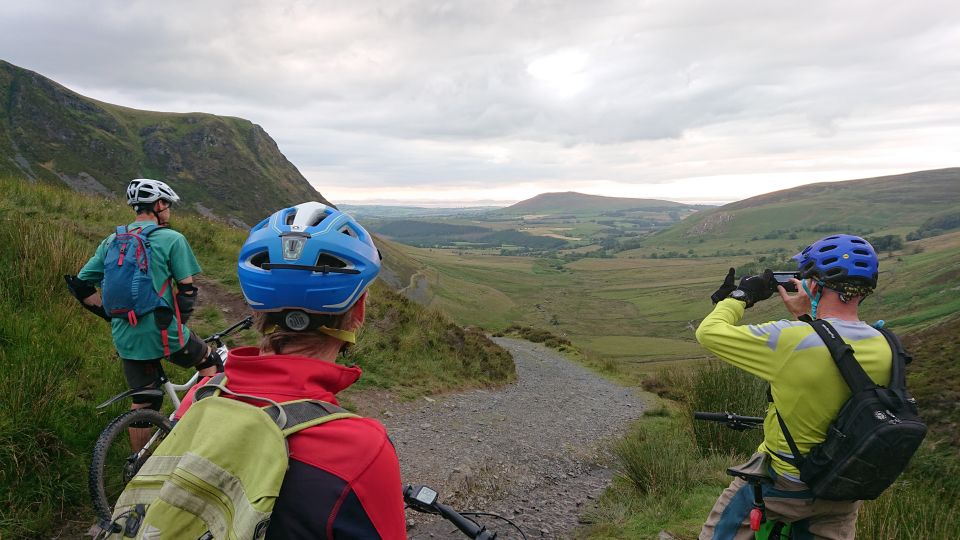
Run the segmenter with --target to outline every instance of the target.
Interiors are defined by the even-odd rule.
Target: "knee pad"
[[[216,366],[218,374],[224,372],[224,364],[219,354],[216,350],[211,348],[207,356],[199,363],[194,366],[198,371],[211,367]]]

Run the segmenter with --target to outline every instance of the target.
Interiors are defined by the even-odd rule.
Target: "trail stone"
[[[543,346],[509,338],[493,338],[514,355],[519,380],[501,388],[437,396],[438,407],[425,400],[411,410],[382,418],[397,446],[404,484],[426,484],[439,491],[440,501],[461,510],[482,510],[510,516],[531,537],[572,538],[580,520],[578,514],[589,509],[613,478],[609,445],[643,412],[644,402],[630,390],[608,381]],[[416,518],[416,528],[407,532],[411,540],[437,537],[449,538],[452,525],[443,519],[411,512]],[[480,523],[507,539],[518,537],[509,525],[492,518],[480,518]],[[423,430],[432,428],[436,432],[425,437]],[[474,435],[462,436],[464,426]]]

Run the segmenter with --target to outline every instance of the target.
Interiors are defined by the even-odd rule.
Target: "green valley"
[[[548,254],[501,255],[495,250],[393,246],[409,269],[405,293],[418,301],[447,312],[458,322],[497,331],[522,326],[522,335],[547,332],[572,343],[573,357],[624,383],[662,393],[664,401],[615,449],[623,474],[589,518],[595,523],[580,532],[588,538],[654,538],[664,528],[684,538],[693,538],[719,490],[729,481],[721,472],[733,462],[730,436],[698,442],[688,413],[693,410],[732,410],[745,414],[760,414],[764,406],[762,385],[732,368],[721,369],[694,340],[694,329],[711,308],[709,297],[731,266],[741,275],[759,272],[765,267],[790,268],[789,258],[811,242],[832,232],[858,232],[880,246],[880,286],[861,308],[864,320],[882,319],[905,339],[916,360],[910,367],[910,385],[931,425],[932,435],[903,480],[878,500],[866,504],[858,527],[863,538],[940,537],[960,525],[959,484],[947,476],[929,475],[929,470],[960,471],[955,455],[960,411],[954,406],[958,356],[954,329],[960,309],[960,233],[952,217],[960,211],[960,168],[882,178],[819,184],[761,196],[717,208],[701,209],[670,227],[638,234],[634,249],[614,250],[595,243],[589,249],[595,256]],[[776,297],[747,311],[744,324],[788,316]],[[756,444],[756,438],[737,443],[741,450]],[[935,515],[918,518],[929,507],[939,508]],[[565,219],[590,221],[590,217],[568,215]],[[942,445],[954,445],[943,455]]]
[[[583,240],[594,256],[549,253],[530,256],[499,255],[500,250],[469,249],[465,247],[421,249],[396,245],[407,261],[416,260],[420,267],[407,273],[422,281],[417,299],[447,312],[460,322],[496,330],[514,323],[542,327],[569,338],[589,355],[622,361],[625,369],[645,364],[646,359],[669,360],[704,356],[693,340],[693,328],[710,307],[708,298],[729,267],[758,272],[764,267],[789,268],[788,258],[814,240],[831,232],[854,231],[873,239],[890,235],[900,238],[921,228],[931,217],[960,209],[960,168],[892,177],[820,184],[765,195],[717,208],[701,209],[671,227],[645,231],[632,239],[638,247],[621,251],[604,248],[597,236]],[[882,252],[880,288],[864,307],[866,318],[883,318],[902,331],[921,328],[959,310],[960,304],[944,290],[946,284],[959,285],[956,273],[960,263],[956,232],[940,230],[940,235],[902,242],[897,250]],[[757,320],[778,316],[780,307],[769,302],[748,314]],[[597,208],[590,208],[585,215],[567,215],[563,218],[580,226],[597,218]],[[499,220],[497,227],[524,231],[519,221]],[[568,195],[555,213],[562,214],[572,206]],[[552,212],[538,202],[538,212]]]

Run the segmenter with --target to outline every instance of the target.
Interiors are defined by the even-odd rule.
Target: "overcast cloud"
[[[0,0],[0,58],[36,71],[90,97],[138,108],[180,112],[201,111],[247,118],[267,129],[287,156],[323,194],[337,202],[384,200],[426,201],[519,200],[545,191],[576,190],[590,193],[696,201],[727,201],[812,181],[837,180],[960,165],[960,4],[953,2],[906,2],[606,1],[320,2],[316,1],[72,2]]]

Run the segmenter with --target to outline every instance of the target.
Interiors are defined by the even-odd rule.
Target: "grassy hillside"
[[[672,249],[685,252],[689,249],[700,255],[709,255],[718,250],[747,250],[756,253],[766,252],[778,246],[801,246],[830,232],[850,232],[868,235],[895,234],[904,236],[918,228],[931,216],[957,209],[960,204],[960,167],[884,177],[840,182],[819,183],[762,195],[695,214],[677,225],[646,239],[643,246],[647,252]]]
[[[506,215],[541,214],[551,215],[564,214],[601,214],[607,212],[634,210],[651,211],[687,210],[701,208],[699,206],[654,199],[623,198],[592,195],[573,192],[545,193],[496,211],[496,213]]]
[[[130,219],[130,210],[114,200],[80,195],[65,188],[0,178],[0,259],[12,266],[0,276],[0,538],[49,537],[51,529],[68,517],[82,521],[89,512],[86,506],[86,469],[92,445],[101,429],[127,406],[123,402],[99,413],[93,407],[126,387],[105,324],[81,308],[63,287],[62,275],[76,272],[111,228]],[[375,386],[408,396],[454,388],[481,386],[512,380],[516,375],[509,355],[477,331],[465,331],[438,313],[427,311],[379,284],[371,291],[368,318],[356,347],[344,361],[358,364],[366,371],[359,388]],[[201,218],[174,214],[173,225],[190,239],[209,281],[200,294],[209,305],[198,312],[190,326],[204,336],[244,316],[234,308],[228,313],[208,301],[215,296],[228,297],[235,306],[239,295],[235,277],[236,256],[247,232]],[[173,379],[185,379],[191,372],[169,367]],[[249,331],[237,338],[236,343],[251,343],[256,337]]]
[[[198,210],[209,209],[224,217],[234,217],[251,224],[256,222],[265,208],[277,208],[307,200],[324,200],[280,151],[277,145],[261,127],[247,120],[199,113],[179,114],[136,110],[86,98],[38,74],[0,60],[0,174],[53,183],[65,183],[81,191],[105,194],[121,194],[130,179],[138,177],[156,178],[169,182],[188,205],[199,204]]]

